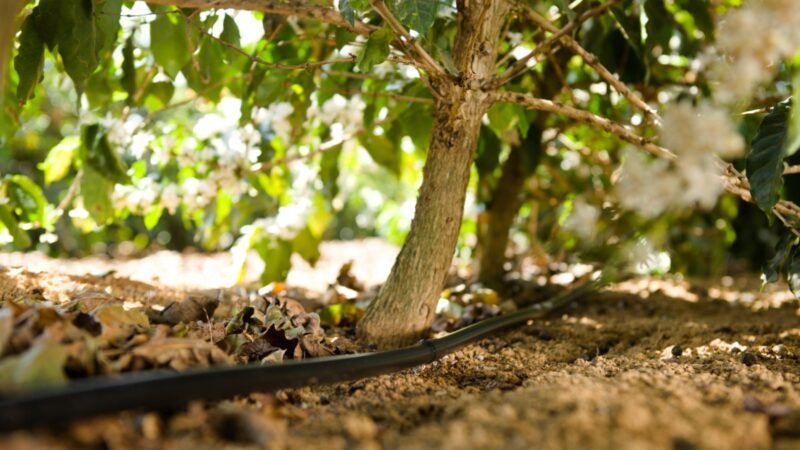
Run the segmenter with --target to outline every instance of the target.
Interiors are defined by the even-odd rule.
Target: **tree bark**
[[[528,150],[521,145],[515,145],[512,149],[502,168],[502,172],[496,188],[493,192],[489,206],[478,220],[478,280],[485,285],[495,288],[502,283],[505,272],[506,253],[509,237],[509,232],[522,202],[521,192],[528,174],[523,165],[524,152]]]
[[[15,35],[17,30],[16,21],[17,16],[20,12],[25,4],[24,0],[4,0],[0,5],[0,102],[2,102],[5,91],[6,71],[9,59],[12,53]]]
[[[382,348],[397,347],[415,342],[426,332],[433,320],[435,311],[456,246],[463,212],[464,200],[482,117],[490,104],[479,87],[494,74],[500,30],[511,2],[487,0],[458,0],[458,30],[454,51],[455,63],[460,73],[456,79],[434,80],[433,84],[439,95],[434,110],[434,129],[423,175],[423,180],[409,234],[388,278],[358,326],[358,333],[361,338]]]
[[[504,266],[507,260],[506,255],[511,227],[523,202],[522,191],[526,182],[538,166],[542,151],[541,147],[542,129],[540,125],[545,122],[543,117],[530,125],[527,138],[512,147],[508,157],[502,166],[500,178],[491,194],[486,210],[478,220],[478,241],[477,250],[478,268],[478,280],[485,285],[496,289],[501,285],[506,272]]]

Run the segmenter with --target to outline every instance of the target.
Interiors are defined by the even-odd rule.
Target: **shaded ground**
[[[283,391],[209,405],[196,404],[174,415],[128,413],[79,423],[62,432],[17,433],[0,438],[0,448],[242,448],[460,448],[737,449],[800,448],[800,319],[797,302],[779,288],[759,293],[757,279],[692,283],[644,279],[624,284],[590,298],[553,319],[533,323],[466,348],[435,363],[398,374],[336,385]],[[55,302],[68,302],[81,292],[109,289],[116,300],[137,304],[166,303],[186,297],[186,284],[170,284],[169,276],[159,276],[158,286],[123,279],[59,275],[49,270],[71,268],[36,258],[41,274],[6,267],[0,270],[0,301],[8,302],[33,292]],[[324,264],[337,269],[342,259],[355,258],[354,273],[363,265],[376,268],[394,256],[387,246],[362,247],[352,244],[323,249]],[[244,301],[236,290],[227,290],[214,317],[229,315],[231,306]],[[207,260],[209,273],[226,270],[224,257]],[[25,263],[25,257],[5,255],[0,263]],[[292,274],[298,280],[310,278],[301,271]],[[156,259],[145,265],[157,268]],[[102,271],[111,267],[100,261]]]

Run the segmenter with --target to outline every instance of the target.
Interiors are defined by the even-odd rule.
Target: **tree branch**
[[[490,100],[499,101],[505,101],[519,104],[532,109],[556,113],[569,117],[577,121],[598,127],[626,142],[633,144],[658,157],[674,160],[678,157],[671,151],[637,135],[620,124],[588,112],[547,100],[524,94],[508,92],[496,92],[489,93]],[[744,174],[740,172],[731,164],[718,158],[718,163],[723,170],[722,178],[724,189],[748,202],[753,203],[749,182]],[[781,200],[773,207],[773,211],[789,230],[800,237],[800,233],[795,224],[800,222],[800,207],[789,201]],[[795,219],[794,223],[786,218],[791,217]]]
[[[336,59],[311,62],[299,64],[288,64],[269,62],[247,52],[239,47],[224,40],[197,26],[197,31],[214,40],[226,47],[258,64],[272,69],[289,70],[309,70],[318,68],[323,66],[341,63],[354,63],[357,59],[354,57],[336,58]]]
[[[527,55],[513,64],[507,71],[491,80],[487,87],[493,89],[502,86],[528,69],[527,65],[530,60],[538,56],[551,49],[555,43],[560,42],[561,38],[568,35],[587,20],[601,14],[620,0],[611,0],[585,12],[559,30],[552,36],[538,45]]]
[[[429,54],[399,21],[389,9],[383,0],[371,0],[372,7],[398,36],[399,41],[410,48],[413,53],[407,55],[413,59],[415,55],[420,64],[428,73],[432,78],[443,78],[447,76],[447,73],[437,61]]]
[[[649,121],[656,125],[660,124],[661,120],[658,113],[637,96],[602,64],[596,56],[585,49],[571,36],[567,34],[561,34],[560,39],[561,43],[578,55],[591,67],[597,72],[599,76],[609,84],[620,94],[624,97],[635,107],[644,112]],[[529,20],[546,31],[552,33],[559,34],[560,30],[553,24],[528,5],[520,2],[522,9]],[[603,5],[606,8],[614,2],[610,2]]]
[[[580,122],[592,125],[602,129],[609,133],[614,135],[625,141],[641,148],[658,157],[675,159],[676,155],[669,150],[654,143],[648,139],[637,135],[620,124],[608,119],[589,112],[548,100],[534,97],[527,94],[495,91],[489,93],[490,100],[508,102],[522,105],[532,109],[550,112],[566,116]]]
[[[307,0],[145,0],[148,4],[171,6],[176,6],[182,8],[194,8],[206,10],[211,9],[231,9],[255,11],[285,16],[291,16],[314,20],[334,25],[362,35],[368,35],[375,28],[357,20],[354,26],[342,16],[339,12],[332,8],[319,6]]]

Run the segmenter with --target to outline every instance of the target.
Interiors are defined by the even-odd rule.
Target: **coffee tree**
[[[31,229],[42,243],[53,242],[64,223],[90,234],[137,216],[148,230],[176,223],[194,231],[206,248],[232,247],[240,262],[253,248],[266,263],[262,283],[284,279],[293,252],[312,262],[318,257],[318,243],[348,204],[405,209],[408,187],[420,183],[413,219],[392,272],[358,326],[361,337],[384,347],[414,342],[429,326],[460,235],[472,234],[479,280],[492,286],[503,282],[510,230],[522,219],[537,220],[536,203],[549,189],[560,212],[556,225],[572,236],[560,242],[574,249],[578,241],[609,244],[637,228],[665,228],[663,217],[681,221],[680,209],[714,209],[723,190],[756,204],[788,230],[768,271],[770,280],[796,271],[794,252],[798,207],[783,196],[783,176],[797,172],[783,162],[798,148],[797,118],[790,101],[799,14],[787,0],[630,0],[588,1],[458,0],[453,2],[412,0],[149,0],[43,0],[5,2],[0,49],[14,58],[5,78],[1,155],[12,162],[24,148],[46,148],[47,154],[35,167],[9,164],[0,189],[0,217],[7,239],[20,248],[31,246]],[[381,167],[382,195],[359,196],[368,159]],[[751,137],[754,145],[745,167],[723,161],[741,158]],[[465,202],[474,205],[462,226]],[[382,228],[406,228],[388,219]]]

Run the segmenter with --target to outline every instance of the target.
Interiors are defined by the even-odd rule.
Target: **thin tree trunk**
[[[481,216],[479,220],[478,245],[478,280],[487,286],[496,287],[501,284],[505,273],[506,252],[509,239],[509,231],[522,203],[521,193],[527,174],[522,164],[524,148],[518,145],[512,148],[508,158],[503,166],[501,175],[496,188],[493,192],[489,207]]]
[[[407,239],[385,284],[359,324],[358,331],[360,337],[383,348],[403,346],[418,340],[430,326],[454,253],[463,213],[464,200],[482,117],[490,106],[480,88],[481,83],[493,75],[501,26],[506,18],[510,2],[487,0],[458,0],[459,29],[454,50],[455,62],[460,74],[457,81],[445,80],[434,84],[441,98],[434,107],[434,127],[415,213]]]
[[[485,285],[496,288],[501,285],[506,272],[504,266],[507,260],[506,255],[511,227],[523,202],[522,190],[526,182],[535,170],[541,157],[541,129],[538,124],[545,121],[541,119],[531,125],[526,138],[518,144],[513,146],[501,170],[501,175],[489,199],[488,206],[479,221],[477,255],[478,253],[478,280]]]

